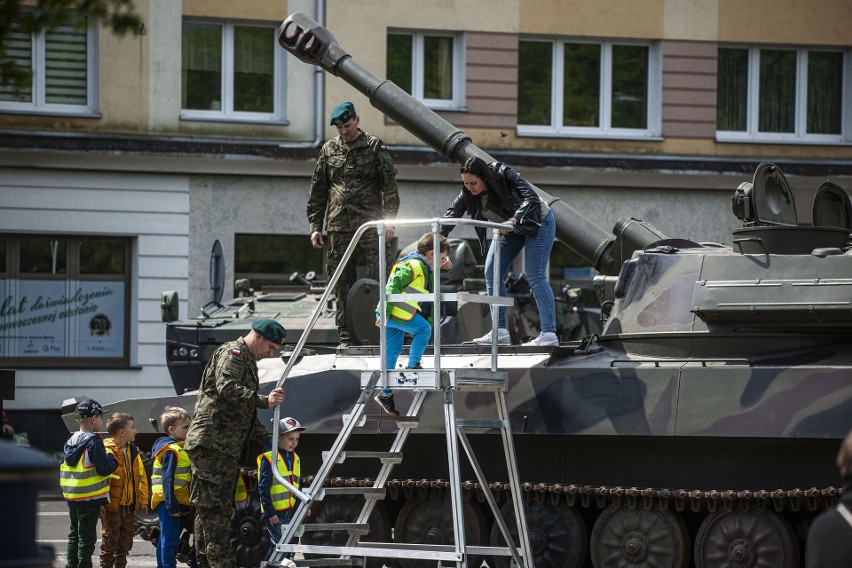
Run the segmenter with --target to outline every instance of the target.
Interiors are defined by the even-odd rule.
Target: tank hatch
[[[792,190],[785,176],[775,164],[768,162],[764,162],[759,165],[754,174],[752,183],[744,182],[738,187],[732,200],[732,208],[735,215],[744,222],[746,226],[769,225],[796,226],[797,222],[795,203]]]
[[[827,226],[817,222],[814,227],[798,225],[793,190],[778,166],[769,162],[763,162],[757,168],[751,183],[742,183],[736,190],[732,199],[732,209],[735,215],[744,222],[744,227],[732,230],[732,249],[737,253],[753,255],[788,254],[798,255],[809,254],[816,249],[840,249],[846,246],[849,236],[849,228],[839,228],[833,224],[843,221],[843,215],[835,212],[831,220],[826,219]],[[820,205],[830,206],[831,202],[841,198],[839,193],[826,190],[825,195],[820,198]]]
[[[840,228],[852,232],[852,206],[848,195],[842,188],[831,182],[824,182],[818,189],[815,195],[812,209],[814,226]]]

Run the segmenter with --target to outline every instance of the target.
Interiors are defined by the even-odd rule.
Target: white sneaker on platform
[[[507,329],[503,328],[498,328],[498,338],[497,345],[510,345],[511,343],[510,335]],[[480,337],[473,340],[473,343],[483,345],[492,345],[492,332],[489,331],[486,335]]]
[[[543,332],[537,337],[533,339],[528,342],[521,344],[526,347],[533,346],[541,347],[544,346],[559,346],[559,341],[554,332]]]

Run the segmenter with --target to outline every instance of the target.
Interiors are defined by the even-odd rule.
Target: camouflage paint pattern
[[[323,218],[328,236],[326,274],[333,274],[352,239],[353,234],[363,223],[375,220],[395,218],[399,207],[399,198],[396,177],[397,171],[387,149],[378,138],[362,131],[360,137],[348,144],[339,136],[325,143],[322,148],[312,177],[307,212],[311,233],[323,231]],[[336,323],[341,341],[349,341],[350,334],[346,328],[346,303],[350,289],[357,279],[356,258],[352,257],[335,288],[337,306]],[[369,278],[379,280],[378,257],[378,235],[371,231],[358,242],[357,256],[365,261]],[[392,264],[391,254],[387,254],[388,270]]]
[[[379,241],[378,234],[373,231],[367,231],[359,241],[355,252],[348,262],[335,287],[336,304],[337,306],[335,320],[340,338],[349,338],[350,334],[346,329],[346,318],[347,300],[352,287],[358,279],[357,272],[357,265],[361,264],[367,267],[367,277],[377,281],[379,277],[379,264],[378,251]],[[354,233],[329,232],[327,240],[327,273],[332,274],[336,271],[346,250],[353,238]],[[389,274],[393,261],[390,242],[386,242],[386,265],[385,273]]]
[[[257,409],[268,407],[268,397],[259,393],[258,367],[242,337],[219,347],[206,366],[194,409],[193,419],[189,429],[184,447],[187,452],[200,447],[217,451],[223,458],[239,458],[243,453],[246,443],[250,441],[263,445],[271,438],[266,428],[257,420]]]

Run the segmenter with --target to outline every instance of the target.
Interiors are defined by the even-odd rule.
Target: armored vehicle
[[[611,233],[592,224],[570,206],[539,190],[557,217],[557,237],[601,272],[595,284],[606,319],[602,332],[546,350],[501,346],[497,366],[509,376],[508,402],[536,567],[792,567],[802,566],[805,531],[815,515],[837,502],[835,457],[839,442],[852,427],[852,263],[849,196],[839,187],[827,182],[814,197],[812,219],[799,219],[794,205],[801,197],[774,163],[763,163],[733,193],[733,211],[744,226],[733,231],[730,243],[710,243],[671,238],[638,219],[621,219]],[[446,441],[440,408],[427,404],[387,487],[387,496],[373,511],[368,539],[445,544],[452,536],[445,464],[434,457],[444,455]],[[303,476],[315,471],[361,391],[361,371],[380,368],[377,348],[365,346],[300,358],[286,378],[282,415],[294,415],[306,427],[300,447]],[[354,62],[328,31],[299,13],[282,23],[278,42],[294,55],[349,82],[368,96],[372,104],[448,158],[459,163],[472,154],[491,159],[463,134],[388,81],[380,81]],[[475,482],[466,486],[465,517],[467,545],[502,542],[486,514]],[[166,403],[193,408],[194,393],[163,399],[133,400],[110,405],[136,415],[142,440],[156,436],[155,420]],[[485,432],[472,438],[492,489],[507,506],[500,437]],[[250,511],[238,509],[233,540],[244,566],[251,565],[267,546]],[[460,345],[442,349],[441,368],[490,368],[488,347]],[[342,498],[316,504],[314,522],[353,521],[362,504]],[[387,449],[397,424],[389,420],[359,431],[354,440],[365,450]],[[331,484],[372,486],[374,470],[346,461]],[[282,360],[270,359],[260,363],[262,390],[269,393],[286,369]],[[487,416],[489,401],[473,391],[455,398],[468,414]],[[314,541],[338,542],[347,536],[344,530],[313,533]],[[411,395],[400,390],[396,405],[404,413]],[[506,566],[505,558],[488,558],[489,566]],[[400,560],[404,568],[423,565],[415,560]],[[434,364],[427,350],[424,367]]]
[[[253,290],[248,279],[242,279],[235,282],[236,297],[224,303],[220,303],[221,297],[213,299],[204,306],[197,317],[184,320],[179,319],[177,292],[163,292],[161,303],[162,318],[166,326],[166,356],[167,364],[176,392],[181,393],[198,388],[204,365],[219,345],[245,335],[256,318],[279,318],[286,322],[286,326],[291,332],[287,339],[288,345],[295,342],[315,308],[324,287],[324,282],[318,281],[312,271],[306,274],[293,273],[290,278],[291,285],[267,286],[258,291]],[[334,304],[324,307],[322,315],[309,338],[310,346],[332,348],[337,345],[337,332],[334,320]]]

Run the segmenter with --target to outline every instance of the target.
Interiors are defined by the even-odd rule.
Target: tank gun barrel
[[[329,30],[302,13],[293,13],[280,25],[278,36],[279,45],[305,63],[318,65],[328,72],[344,80],[368,97],[371,104],[449,160],[462,163],[470,156],[477,156],[489,162],[494,161],[493,157],[475,145],[467,135],[390,81],[379,79],[352,59],[351,55],[342,48]],[[533,186],[538,195],[550,206],[556,221],[556,238],[608,276],[617,274],[625,257],[629,258],[634,250],[666,236],[643,225],[648,230],[637,238],[635,231],[629,243],[616,244],[617,238],[593,223],[567,203]]]

